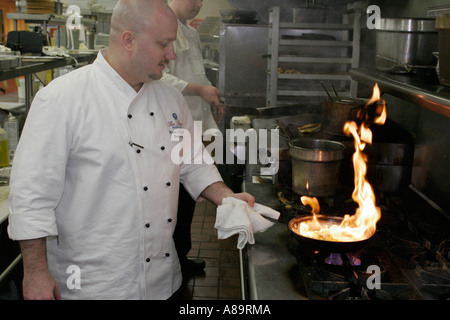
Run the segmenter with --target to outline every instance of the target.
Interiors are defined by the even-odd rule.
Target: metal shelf
[[[335,57],[337,58],[329,57],[322,58],[318,57],[284,57],[280,56],[278,59],[278,62],[282,62],[303,63],[331,63],[350,64],[353,62],[352,58],[341,58]]]
[[[92,63],[95,59],[97,55],[96,53],[88,53],[86,54],[81,53],[77,54],[70,54],[73,58],[53,58],[46,61],[32,62],[22,62],[22,66],[6,70],[0,70],[0,81],[6,80],[23,76],[25,76],[25,101],[26,111],[27,113],[31,105],[32,95],[32,74],[42,71],[63,67],[68,65],[75,64],[74,57],[78,63]],[[32,57],[23,56],[23,59],[32,59]],[[39,58],[43,59],[45,58],[34,56],[34,58]]]
[[[54,15],[52,14],[36,14],[16,13],[7,13],[7,17],[8,19],[17,20],[36,21],[47,21]]]
[[[54,14],[37,14],[15,13],[7,13],[7,18],[15,21],[20,20],[24,20],[28,23],[42,23],[46,22],[46,24],[65,25],[67,21],[67,17],[62,16]],[[82,24],[92,25],[96,23],[96,20],[87,18],[81,18],[80,20]]]
[[[338,94],[344,97],[357,97],[357,82],[348,74],[349,68],[358,68],[360,55],[360,30],[361,10],[353,10],[354,19],[352,23],[348,23],[350,20],[348,12],[342,16],[343,23],[293,23],[280,21],[280,7],[272,7],[269,11],[269,29],[267,63],[267,85],[266,106],[275,106],[281,102],[281,97],[285,99],[303,97],[311,98],[316,97],[320,98],[327,96],[318,83],[320,81],[338,81],[340,90]],[[307,33],[318,31],[320,37],[291,36],[303,30]],[[300,72],[288,73],[278,73],[278,67],[297,70]],[[280,54],[281,50],[296,51],[287,55]],[[334,37],[327,37],[324,31],[331,30]],[[296,87],[303,88],[303,90],[291,90]],[[327,46],[331,50],[324,50]]]
[[[353,46],[353,42],[351,41],[325,40],[290,40],[282,39],[278,42],[280,46],[318,46],[339,47],[349,47]]]
[[[6,70],[0,70],[0,81],[2,81],[27,75],[38,72],[63,67],[68,65],[75,64],[74,57],[78,63],[92,63],[95,59],[97,55],[96,53],[90,53],[84,54],[80,53],[78,54],[72,54],[73,58],[58,58],[56,57],[48,59],[48,61],[27,61],[27,58],[31,60],[31,57],[23,56],[21,57],[27,62],[22,62],[22,66]],[[39,58],[44,59],[43,57],[34,56],[35,58]]]
[[[281,22],[279,25],[280,28],[285,29],[303,29],[324,30],[351,30],[355,27],[354,26],[353,24],[348,24],[326,23],[291,23]]]
[[[388,73],[376,70],[358,69],[351,69],[350,74],[355,80],[372,85],[376,82],[380,88],[380,90],[384,92],[415,104],[450,118],[450,87],[446,87],[441,85],[434,80],[428,81],[420,79],[410,75]]]
[[[323,90],[319,91],[305,90],[278,90],[277,94],[280,96],[285,96],[306,97],[327,97],[326,93]],[[348,92],[343,92],[339,93],[341,97],[350,97],[350,93]]]
[[[349,81],[353,78],[348,74],[305,74],[301,73],[303,74],[278,74],[278,79],[282,79],[301,80],[336,80],[340,81],[342,80]]]

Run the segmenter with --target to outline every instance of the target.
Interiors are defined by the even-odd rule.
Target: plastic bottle
[[[0,129],[0,167],[6,167],[10,165],[9,155],[8,146],[7,135],[5,129],[1,128]]]
[[[9,158],[10,162],[12,162],[14,157],[15,151],[16,150],[19,138],[19,126],[17,118],[15,117],[10,113],[9,114],[5,121],[4,126],[7,135],[9,154]]]

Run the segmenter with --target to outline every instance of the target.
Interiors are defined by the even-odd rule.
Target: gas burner
[[[298,264],[299,278],[298,287],[300,291],[311,299],[318,300],[326,299],[333,300],[367,300],[371,299],[384,300],[403,300],[418,299],[417,295],[405,279],[402,273],[391,261],[389,255],[379,244],[379,240],[378,239],[359,251],[344,253],[321,252],[312,250],[306,250],[293,241],[292,244]]]
[[[348,263],[352,266],[360,266],[361,264],[361,259],[356,256],[351,254],[352,253],[344,253],[346,254],[340,253],[330,253],[327,258],[326,257],[324,261],[326,264],[333,265],[343,266],[347,259]],[[342,256],[345,255],[345,257]]]
[[[291,237],[290,245],[298,263],[298,290],[311,299],[371,299],[408,300],[423,299],[438,300],[450,298],[450,240],[448,236],[450,221],[425,204],[418,198],[408,193],[404,195],[384,195],[380,198],[385,202],[379,205],[382,209],[382,217],[377,226],[377,230],[370,242],[356,252],[337,253],[313,250],[300,246],[295,237]],[[332,199],[321,199],[323,211],[337,215],[347,212],[351,204],[347,200],[348,192],[335,195]],[[281,211],[287,221],[299,215],[307,215],[306,208],[301,208],[297,201],[294,206],[289,210]],[[300,197],[283,189],[283,193],[291,202]]]

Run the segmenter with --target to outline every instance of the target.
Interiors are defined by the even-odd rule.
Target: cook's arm
[[[185,86],[185,88],[181,91],[184,96],[199,96],[209,104],[212,105],[216,106],[221,105],[219,99],[221,95],[221,94],[220,90],[213,86],[202,85],[190,83]]]
[[[251,195],[245,192],[243,193],[235,193],[228,187],[226,185],[223,181],[219,181],[212,184],[205,188],[201,194],[202,197],[207,199],[217,205],[221,205],[224,198],[230,197],[234,197],[244,201],[248,203],[249,205],[253,207],[255,202],[255,198]]]
[[[204,85],[189,83],[171,74],[168,66],[167,65],[163,73],[163,77],[160,79],[167,84],[174,87],[181,92],[183,96],[199,96],[209,104],[214,109],[213,116],[217,117],[216,121],[223,119],[225,113],[225,109],[223,104],[221,103],[220,98],[222,95],[219,89],[211,85]]]
[[[46,238],[40,238],[38,239],[25,240],[19,241],[22,255],[24,275],[23,282],[23,293],[24,299],[31,300],[50,300],[61,299],[60,291],[58,284],[49,271],[48,268],[46,256]]]

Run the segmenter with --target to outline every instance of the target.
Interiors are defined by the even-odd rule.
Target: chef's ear
[[[124,31],[122,35],[122,43],[125,49],[130,50],[132,49],[135,36],[134,32],[130,31]]]

